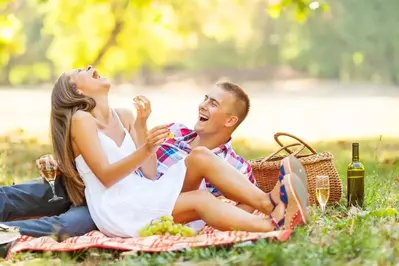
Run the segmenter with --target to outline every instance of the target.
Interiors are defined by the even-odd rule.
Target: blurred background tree
[[[399,84],[399,32],[396,28],[399,18],[395,13],[399,6],[399,0],[336,0],[332,1],[288,0],[172,0],[164,1],[146,0],[0,0],[0,85],[38,84],[53,81],[60,72],[70,68],[92,64],[116,81],[127,82],[139,79],[146,83],[160,82],[160,77],[169,77],[176,73],[206,74],[211,80],[213,75],[218,76],[225,71],[233,72],[237,78],[251,76],[251,78],[272,79],[284,74],[288,77],[307,77],[349,80],[364,80],[379,83]]]

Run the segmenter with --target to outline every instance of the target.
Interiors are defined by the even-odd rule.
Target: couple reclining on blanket
[[[285,158],[282,162],[278,181],[271,193],[266,193],[257,187],[250,165],[233,151],[231,144],[231,135],[248,114],[250,102],[246,93],[237,85],[227,82],[216,84],[199,106],[199,116],[193,130],[179,124],[161,125],[147,131],[147,120],[151,112],[150,102],[142,95],[135,100],[137,118],[130,110],[110,108],[108,98],[110,82],[99,75],[92,66],[63,73],[55,83],[51,98],[51,133],[54,152],[61,175],[56,184],[56,192],[65,198],[58,202],[47,202],[52,194],[48,184],[38,181],[0,188],[0,210],[3,221],[2,226],[18,227],[22,234],[34,236],[55,235],[77,236],[97,229],[111,237],[135,237],[143,226],[164,215],[172,215],[176,223],[189,223],[193,221],[201,221],[220,230],[239,230],[253,232],[265,232],[283,229],[293,229],[308,222],[306,176],[304,169],[299,161],[292,156]],[[238,203],[235,207],[216,198],[221,195]],[[267,214],[266,218],[251,214],[255,209]],[[9,221],[33,216],[42,216],[41,218],[15,221]],[[170,138],[170,131],[175,135]]]

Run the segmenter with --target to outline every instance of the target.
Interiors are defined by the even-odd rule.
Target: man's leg
[[[69,237],[80,236],[89,232],[97,229],[91,217],[87,206],[81,206],[77,207],[71,207],[68,211],[57,216],[44,217],[39,219],[34,219],[8,222],[2,223],[8,226],[14,226],[19,228],[21,234],[26,235],[37,237],[45,236],[54,235],[61,239]]]
[[[47,202],[52,196],[52,191],[48,183],[43,181],[40,177],[27,183],[10,186],[6,186],[0,187],[0,221],[7,221],[39,216],[48,216],[61,214],[70,208],[71,204],[67,196],[66,191],[60,178],[57,179],[55,185],[57,195],[63,197],[63,200],[55,202]]]
[[[197,190],[203,178],[204,177],[228,198],[237,202],[243,203],[252,207],[266,214],[270,214],[274,209],[271,198],[280,199],[280,185],[277,184],[271,193],[266,193],[254,185],[232,166],[214,154],[209,149],[202,147],[196,147],[185,159],[187,170],[183,187],[182,192]],[[280,201],[276,201],[277,205]]]

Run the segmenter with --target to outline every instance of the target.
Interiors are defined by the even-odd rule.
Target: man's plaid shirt
[[[164,142],[157,151],[157,178],[160,178],[168,169],[170,167],[187,156],[192,150],[188,143],[196,137],[197,133],[193,130],[188,128],[182,124],[173,123],[168,126],[170,130],[175,136],[175,137]],[[231,138],[228,142],[212,150],[217,156],[221,158],[234,167],[247,178],[248,178],[250,182],[256,185],[255,179],[252,173],[252,168],[246,160],[235,153],[232,147],[232,141]],[[206,185],[209,192],[216,196],[221,196],[222,194],[206,180]]]

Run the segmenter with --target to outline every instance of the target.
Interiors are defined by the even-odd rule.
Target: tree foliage
[[[323,78],[358,79],[399,83],[399,44],[396,27],[399,17],[395,15],[399,2],[392,0],[336,0],[327,2],[314,0],[236,0],[232,1],[218,0],[164,0],[1,0],[0,7],[0,82],[4,84],[34,84],[54,79],[57,74],[69,68],[92,64],[114,78],[130,80],[138,73],[149,73],[169,69],[196,70],[220,68],[252,68],[270,66],[289,66],[311,76]]]

